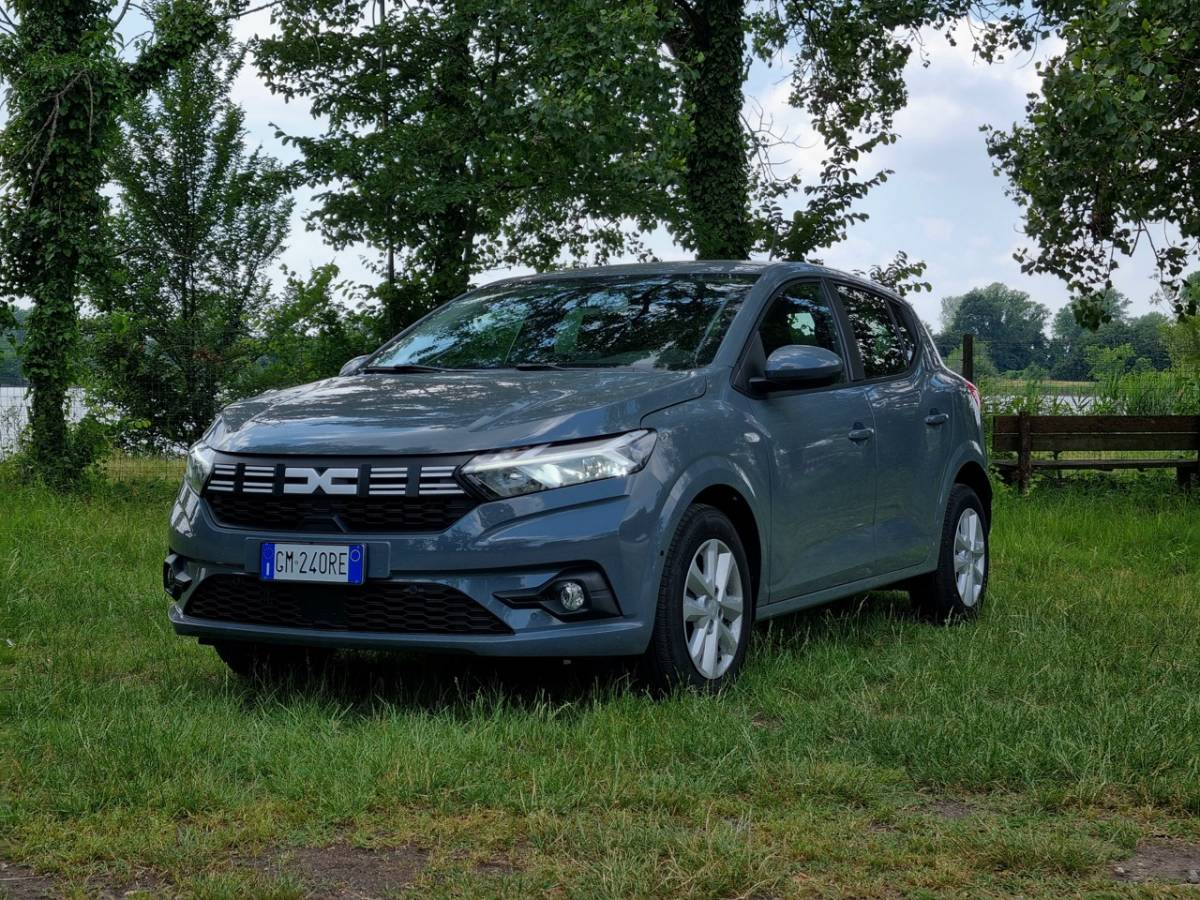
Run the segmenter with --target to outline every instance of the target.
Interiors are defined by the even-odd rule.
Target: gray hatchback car
[[[408,649],[502,656],[639,656],[651,683],[716,687],[734,677],[745,661],[753,622],[885,586],[907,588],[920,608],[939,619],[972,615],[983,602],[988,576],[989,487],[977,391],[943,364],[925,328],[899,296],[862,279],[817,266],[786,263],[698,262],[589,269],[506,280],[472,291],[435,310],[368,357],[350,361],[339,376],[227,406],[192,451],[174,508],[163,575],[174,630],[208,644],[239,674],[304,665],[335,648]]]

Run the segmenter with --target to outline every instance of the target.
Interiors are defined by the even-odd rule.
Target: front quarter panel
[[[767,447],[765,438],[749,418],[726,401],[730,373],[723,371],[710,376],[709,392],[701,399],[662,410],[646,417],[642,424],[658,431],[658,442],[650,463],[663,487],[663,495],[657,518],[658,553],[653,554],[645,582],[648,591],[656,592],[661,581],[666,552],[680,520],[687,509],[704,490],[713,487],[731,487],[745,499],[755,520],[762,552],[759,586],[769,583],[768,560],[769,532],[769,493]]]

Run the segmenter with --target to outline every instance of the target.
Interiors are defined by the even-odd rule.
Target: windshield
[[[485,288],[446,305],[385,346],[368,361],[365,370],[416,367],[459,368],[564,367],[627,367],[680,370],[710,363],[726,330],[758,275],[708,274],[579,278],[503,284]]]

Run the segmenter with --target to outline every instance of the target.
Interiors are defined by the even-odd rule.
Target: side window
[[[862,360],[865,378],[869,379],[899,374],[907,369],[915,354],[914,339],[903,319],[893,315],[890,301],[878,295],[851,286],[838,284],[837,290],[850,323]]]
[[[774,299],[759,327],[759,335],[763,346],[764,356],[768,356],[778,348],[790,345],[808,345],[822,347],[841,356],[842,352],[832,311],[824,299],[818,282],[800,282],[785,287],[782,293]]]
[[[903,348],[906,368],[911,365],[917,352],[918,338],[911,329],[910,318],[894,301],[887,301],[898,330]]]

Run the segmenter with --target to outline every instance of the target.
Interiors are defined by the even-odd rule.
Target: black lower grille
[[[281,531],[343,531],[347,533],[370,533],[441,532],[479,505],[478,501],[468,495],[439,497],[308,495],[229,493],[207,491],[205,498],[218,521],[225,525]]]
[[[446,585],[418,582],[376,582],[358,586],[298,584],[264,582],[249,576],[215,575],[203,580],[187,603],[186,613],[194,617],[227,622],[339,631],[437,634],[512,634],[512,630],[493,614],[466,595]]]

